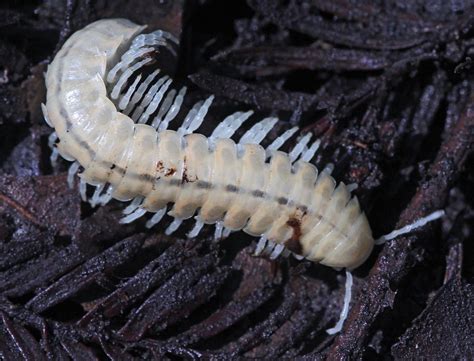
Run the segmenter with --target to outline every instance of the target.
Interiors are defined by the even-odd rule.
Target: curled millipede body
[[[286,251],[335,268],[355,268],[366,260],[374,245],[371,229],[356,197],[351,197],[351,187],[336,182],[331,176],[332,164],[320,172],[310,162],[319,145],[319,140],[310,144],[310,134],[303,136],[289,153],[278,151],[282,144],[296,132],[296,128],[286,131],[265,149],[259,144],[275,124],[277,118],[266,118],[253,126],[236,142],[230,138],[244,121],[251,116],[251,112],[237,112],[224,119],[209,137],[196,133],[212,102],[213,96],[193,106],[177,131],[166,129],[180,111],[186,89],[171,89],[172,80],[166,75],[159,77],[159,69],[143,77],[139,70],[149,64],[156,49],[164,48],[173,52],[178,40],[164,31],[142,34],[144,27],[123,19],[108,19],[95,22],[70,36],[47,70],[47,102],[43,108],[48,124],[56,130],[50,141],[58,140],[52,157],[60,155],[73,163],[70,169],[70,179],[82,167],[80,190],[84,199],[87,184],[97,187],[91,200],[93,204],[105,203],[112,198],[132,202],[125,210],[124,223],[130,222],[149,212],[155,213],[146,225],[152,226],[160,221],[170,203],[174,204],[168,214],[175,218],[167,230],[167,234],[176,230],[183,220],[196,216],[196,223],[189,236],[196,236],[204,224],[216,224],[216,234],[240,230],[261,238],[257,248],[259,252],[271,242],[271,258]]]

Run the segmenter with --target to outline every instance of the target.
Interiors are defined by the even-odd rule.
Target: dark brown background
[[[242,359],[246,358],[351,359],[474,359],[473,172],[474,105],[472,56],[474,52],[474,3],[470,1],[357,1],[353,0],[227,1],[92,1],[1,1],[0,15],[0,354],[5,360],[68,359]],[[254,122],[270,114],[283,119],[269,137],[267,143],[294,123],[321,138],[324,146],[314,163],[320,167],[330,161],[336,163],[336,179],[360,184],[356,192],[377,236],[443,207],[448,215],[441,221],[376,249],[367,262],[355,272],[355,287],[349,317],[341,334],[329,337],[324,330],[335,324],[342,306],[344,278],[342,274],[326,267],[284,258],[275,261],[251,256],[256,241],[239,231],[220,243],[212,242],[212,227],[205,228],[198,240],[186,240],[187,223],[171,238],[162,234],[170,218],[151,231],[144,229],[144,220],[125,226],[117,224],[124,206],[116,202],[95,210],[80,201],[77,191],[66,188],[64,160],[54,167],[50,164],[47,137],[51,131],[42,120],[40,106],[45,94],[43,72],[59,47],[72,32],[102,17],[123,17],[182,35],[179,60],[163,64],[175,72],[174,77],[192,87],[185,106],[212,93],[218,95],[203,128],[208,131],[233,110],[255,109]]]

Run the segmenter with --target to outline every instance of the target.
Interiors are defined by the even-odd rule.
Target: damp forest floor
[[[0,358],[7,360],[167,360],[241,360],[245,359],[352,360],[474,360],[474,158],[472,152],[474,140],[474,1],[263,0],[231,1],[20,0],[0,3]],[[45,97],[44,73],[49,62],[70,34],[95,20],[107,17],[125,17],[154,29],[163,28],[181,37],[178,57],[167,64],[174,78],[190,87],[185,107],[212,94],[217,95],[202,131],[209,132],[230,112],[253,109],[255,113],[249,124],[271,115],[281,119],[266,139],[264,145],[295,124],[323,142],[314,162],[320,169],[329,162],[334,163],[336,180],[359,185],[355,192],[377,237],[440,208],[446,210],[446,217],[411,234],[375,248],[369,259],[354,272],[353,297],[343,331],[331,337],[324,331],[338,320],[344,293],[344,273],[323,266],[290,258],[253,257],[256,240],[239,231],[216,243],[208,225],[195,240],[185,238],[193,222],[186,223],[171,237],[163,234],[170,217],[151,230],[145,229],[145,218],[128,225],[118,224],[124,205],[116,201],[95,209],[80,199],[77,189],[69,189],[66,182],[67,162],[63,160],[51,165],[47,138],[51,132],[40,113]]]

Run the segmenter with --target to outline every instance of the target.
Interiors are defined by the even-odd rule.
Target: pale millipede
[[[272,259],[281,254],[293,254],[337,269],[344,268],[351,270],[362,264],[370,254],[375,244],[370,226],[355,196],[351,197],[353,186],[337,183],[331,175],[333,165],[329,164],[320,172],[310,163],[320,144],[319,139],[311,143],[311,134],[303,135],[289,153],[280,151],[281,146],[297,132],[297,128],[288,129],[265,149],[260,144],[278,120],[272,117],[266,118],[252,126],[236,143],[231,138],[239,127],[251,116],[253,112],[238,112],[228,116],[216,127],[210,137],[195,133],[202,123],[213,100],[212,96],[194,105],[176,131],[166,129],[180,111],[187,88],[171,89],[172,79],[157,69],[145,76],[141,70],[152,63],[157,49],[166,49],[174,54],[178,41],[172,34],[159,30],[143,35],[144,27],[123,19],[106,19],[97,21],[74,33],[65,43],[49,66],[46,76],[47,100],[43,110],[47,123],[56,130],[50,137],[53,161],[59,154],[71,163],[68,180],[72,185],[74,176],[80,169],[80,194],[85,201],[87,183],[96,187],[90,201],[92,205],[104,204],[113,199],[132,202],[124,209],[123,223],[129,223],[149,212],[155,213],[147,222],[148,228],[157,224],[167,212],[169,204],[174,204],[168,214],[175,218],[165,232],[170,235],[187,219],[195,216],[196,222],[188,236],[196,237],[204,224],[216,224],[216,239],[238,230],[260,237],[256,253],[266,252]],[[390,239],[407,232],[441,216],[441,210],[378,240]],[[341,320],[346,316],[350,293],[346,293],[346,301]],[[346,286],[350,286],[351,278],[349,272]]]

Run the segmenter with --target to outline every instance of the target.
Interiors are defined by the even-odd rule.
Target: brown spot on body
[[[187,174],[187,171],[186,156],[184,156],[183,161],[183,167],[182,178],[181,182],[182,184],[190,182],[189,181]]]
[[[298,218],[290,217],[286,223],[289,226],[293,229],[293,232],[291,238],[289,238],[286,242],[285,240],[284,246],[290,250],[291,251],[297,254],[301,254],[302,252],[302,246],[300,242],[301,232],[301,222]]]
[[[188,176],[188,172],[186,160],[186,155],[183,160],[183,170],[181,184],[192,182],[196,182],[198,179],[197,175],[194,176],[194,178]]]
[[[157,164],[156,168],[159,173],[164,173],[164,175],[165,177],[174,175],[176,172],[176,168],[172,167],[170,168],[166,168],[161,160],[157,162]]]
[[[303,250],[301,245],[300,240],[302,233],[301,227],[302,221],[306,214],[306,210],[301,209],[297,208],[294,215],[290,216],[286,224],[293,229],[292,235],[289,239],[285,241],[284,246],[294,253],[301,255]]]
[[[162,173],[163,171],[164,173],[164,166],[162,161],[158,161],[157,164],[156,168],[158,172]]]
[[[188,178],[187,173],[187,169],[185,168],[184,167],[181,181],[182,184],[190,182],[190,180]]]
[[[176,172],[176,168],[172,167],[173,168],[168,168],[166,171],[165,176],[171,176],[175,174]]]

